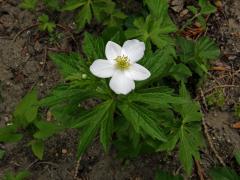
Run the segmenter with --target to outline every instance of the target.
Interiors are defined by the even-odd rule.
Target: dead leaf
[[[238,122],[234,124],[233,123],[232,127],[238,129],[240,129],[240,122]]]

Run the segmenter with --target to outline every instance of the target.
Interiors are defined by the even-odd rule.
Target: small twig
[[[231,88],[229,87],[236,88],[240,88],[240,86],[236,85],[218,85],[220,86],[215,86],[210,89],[206,90],[204,93],[204,95],[209,93],[216,89],[221,88]]]
[[[213,144],[210,136],[208,133],[208,128],[205,121],[204,116],[202,119],[202,123],[204,128],[204,132],[207,139],[209,145],[211,149],[220,163],[224,166],[226,166],[226,165],[223,160],[218,153]]]
[[[38,26],[40,24],[36,23],[38,24],[34,24],[25,28],[17,33],[13,39],[13,42],[15,42],[18,36],[19,36],[24,32],[30,29]]]
[[[81,156],[80,156],[76,163],[76,165],[74,174],[74,178],[73,179],[75,180],[79,178],[77,178],[78,174],[78,171],[80,166]]]
[[[195,159],[195,163],[197,168],[197,173],[199,177],[200,180],[205,180],[204,175],[205,177],[205,174],[200,164],[200,161]]]
[[[208,128],[205,121],[204,115],[203,113],[202,122],[204,133],[207,139],[209,145],[211,149],[220,163],[224,166],[226,166],[223,160],[215,148],[212,141],[210,136],[208,132]],[[201,88],[200,90],[203,101],[204,102],[206,103],[205,97],[203,92]],[[205,108],[208,109],[207,106],[207,104],[203,105],[207,107]]]

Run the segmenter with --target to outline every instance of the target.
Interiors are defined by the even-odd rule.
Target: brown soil
[[[60,78],[55,66],[46,58],[47,48],[55,49],[55,46],[46,43],[46,38],[43,33],[39,33],[35,27],[22,31],[23,29],[36,23],[38,13],[34,14],[27,11],[20,10],[17,6],[19,0],[10,0],[8,1],[0,0],[0,128],[11,120],[11,115],[16,105],[25,94],[35,85],[40,91],[39,97],[43,97],[50,89],[56,85]],[[16,171],[22,169],[27,169],[33,174],[32,179],[45,180],[69,180],[73,179],[76,162],[75,154],[77,142],[77,131],[70,130],[52,138],[47,141],[43,160],[39,161],[32,154],[30,149],[26,144],[27,141],[16,144],[0,144],[0,148],[6,150],[6,155],[0,162],[0,179],[7,170],[11,170]],[[129,160],[118,159],[113,149],[108,155],[104,153],[97,139],[82,158],[78,174],[79,178],[95,180],[153,179],[156,169],[161,169],[176,174],[182,173],[182,168],[178,160],[176,153],[166,154],[145,155],[135,159]],[[221,47],[222,53],[222,58],[215,62],[213,66],[221,66],[225,67],[225,71],[211,71],[211,76],[204,86],[203,91],[205,96],[221,85],[239,85],[240,83],[240,12],[240,0],[225,0],[222,7],[214,16],[209,18],[207,34],[215,39]],[[235,87],[224,87],[223,90],[227,100],[223,108],[209,108],[206,111],[205,120],[207,127],[206,131],[211,138],[211,142],[225,163],[240,173],[240,168],[236,163],[233,156],[235,151],[240,150],[240,130],[234,129],[230,125],[240,120],[233,117],[233,105],[240,102],[240,89]],[[209,145],[201,151],[201,166],[205,171],[212,167],[220,164]],[[59,43],[60,49],[65,50],[76,49],[70,34],[67,30],[58,29],[64,36]],[[184,10],[184,0],[178,0],[178,7],[174,7],[172,11],[179,14]],[[199,179],[195,169],[190,179]],[[70,21],[58,22],[64,26],[71,26],[71,23],[63,24]],[[174,19],[177,24],[181,22],[179,16]],[[21,31],[23,32],[14,41],[15,36]],[[61,16],[65,21],[68,17],[63,14]],[[204,102],[204,98],[200,98],[201,102]]]

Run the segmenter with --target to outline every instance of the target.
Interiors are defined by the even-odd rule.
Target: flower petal
[[[115,43],[116,42],[108,41],[107,45],[106,43],[105,54],[108,60],[113,60],[117,58],[117,56],[121,56],[121,52],[122,50],[121,46]]]
[[[98,77],[103,78],[107,78],[111,77],[114,73],[115,68],[114,67],[114,61],[110,60],[106,60],[98,59],[97,61],[96,59],[90,67],[90,69],[91,73]]]
[[[138,64],[135,63],[131,65],[129,69],[125,72],[127,77],[134,80],[144,80],[150,77],[151,74],[149,70],[142,66]]]
[[[136,62],[141,59],[144,55],[145,48],[145,44],[142,42],[136,39],[132,39],[134,40],[129,40],[125,41],[125,43],[123,45],[122,50],[122,54],[126,56],[128,56],[128,57],[132,62]]]
[[[110,85],[109,83],[111,89],[117,94],[122,94],[126,95],[127,94],[135,88],[135,84],[133,80],[128,78],[123,71],[116,71],[110,81]]]

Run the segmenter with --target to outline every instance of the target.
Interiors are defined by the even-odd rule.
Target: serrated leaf
[[[177,64],[173,66],[172,67],[170,70],[170,72],[169,72],[171,76],[172,76],[178,81],[182,81],[180,80],[186,81],[188,77],[192,76],[192,73],[190,69],[185,65],[181,63],[179,64]]]
[[[195,15],[198,13],[198,9],[194,6],[187,6],[188,11],[189,10]]]
[[[40,139],[45,139],[60,131],[61,129],[62,131],[62,127],[61,127],[57,124],[41,121],[38,121],[34,123],[36,124],[34,125],[38,128],[38,132],[37,130],[36,132],[33,136],[35,137],[33,138]]]
[[[97,1],[93,1],[92,5],[91,3],[91,8],[92,8],[94,16],[96,19],[96,20],[100,22],[104,17],[107,17],[104,15],[110,15],[114,13],[115,3],[111,0],[95,0]]]
[[[239,180],[240,178],[240,177],[234,170],[227,167],[216,167],[218,168],[213,168],[209,173],[211,178],[213,179],[211,180]]]
[[[30,143],[32,150],[32,151],[37,158],[38,156],[38,159],[42,160],[44,151],[44,144],[42,140],[34,140],[30,142]]]
[[[194,55],[194,42],[186,39],[182,37],[178,37],[176,42],[177,44],[178,49],[179,47],[178,56],[179,56],[181,61],[185,63],[187,63],[191,61],[194,61],[195,60]]]
[[[146,55],[140,62],[139,60],[140,64],[141,64],[151,72],[151,75],[147,80],[139,82],[135,85],[138,87],[141,87],[146,85],[152,82],[159,81],[159,79],[163,78],[163,77],[168,75],[170,69],[174,62],[174,55],[172,52],[171,47],[161,49],[153,54]]]
[[[82,7],[78,13],[75,18],[75,22],[77,26],[77,30],[80,31],[85,25],[90,23],[92,19],[92,16],[91,7],[89,3],[86,4]]]
[[[202,37],[196,42],[195,51],[195,56],[196,56],[200,58],[205,60],[208,59],[213,60],[218,58],[220,54],[220,51],[215,42],[207,37]]]
[[[84,35],[83,46],[83,50],[84,54],[88,57],[89,61],[92,62],[97,59],[105,58],[104,51],[105,53],[105,47],[103,39],[99,37],[96,37],[87,32],[85,32]]]
[[[192,155],[191,151],[192,153],[192,148],[187,138],[184,129],[183,131],[182,129],[180,138],[179,153],[179,158],[184,169],[188,175],[191,173],[193,165],[193,159]]]
[[[49,53],[49,56],[51,60],[55,63],[59,70],[61,74],[65,77],[67,77],[75,73],[83,73],[87,74],[86,69],[88,69],[83,59],[76,53],[65,54],[61,53]]]
[[[158,170],[155,176],[154,180],[183,180],[185,179],[181,176],[177,175],[175,176],[163,171]]]
[[[56,27],[56,24],[53,22],[49,21],[49,17],[45,14],[41,15],[38,19],[39,23],[39,29],[42,31],[48,31],[49,33],[53,32]]]
[[[153,138],[161,141],[166,141],[166,138],[164,134],[159,126],[155,121],[154,117],[149,114],[149,113],[153,114],[151,112],[140,106],[132,103],[131,104],[125,103],[121,104],[118,107],[126,119],[130,122],[137,133],[142,134],[143,132]]]
[[[108,150],[111,139],[113,128],[113,118],[115,107],[115,105],[112,105],[110,109],[109,107],[108,113],[105,116],[101,122],[100,133],[100,141],[104,148],[105,152],[107,152],[107,150]]]
[[[134,25],[135,26],[126,30],[125,34],[128,39],[133,38],[137,38],[145,42],[146,43],[150,41],[160,49],[166,47],[172,46],[176,43],[174,41],[169,34],[176,31],[176,27],[175,26],[171,21],[166,14],[166,16],[159,18],[154,18],[156,17],[150,15],[145,18],[147,19],[139,18],[135,19],[133,23]]]
[[[156,151],[172,151],[175,147],[178,141],[179,141],[180,135],[179,137],[179,133],[178,131],[173,134],[168,135],[167,140],[167,141],[163,143],[158,147]]]
[[[37,95],[37,91],[35,89],[31,91],[25,96],[24,97],[17,106],[13,114],[14,118],[14,123],[16,123],[18,127],[19,126],[25,127],[34,121],[37,117],[38,107],[37,103],[38,103]]]
[[[215,13],[217,9],[216,8],[216,7],[211,4],[208,0],[199,0],[199,4],[201,8],[201,9],[200,13],[203,14],[209,15],[210,14]]]
[[[157,92],[148,92],[146,93],[133,93],[128,96],[128,99],[133,102],[138,102],[148,104],[148,105],[156,107],[156,106],[160,108],[169,104],[182,104],[187,103],[186,99],[181,97],[176,96],[167,93]]]
[[[48,7],[52,10],[60,10],[60,5],[59,0],[43,0],[43,1],[46,5]]]
[[[83,117],[79,119],[82,120],[73,128],[79,128],[84,126],[84,128],[80,136],[78,148],[77,152],[77,156],[80,157],[87,148],[90,143],[95,136],[98,130],[101,126],[101,122],[107,119],[104,118],[109,118],[109,116],[113,116],[111,109],[113,105],[113,101],[111,100],[109,100],[99,105]],[[102,141],[105,148],[106,146],[107,148],[107,141]],[[108,136],[109,138],[109,133]]]
[[[88,3],[88,0],[67,0],[63,6],[62,9],[64,11],[71,11],[76,9]]]
[[[21,140],[23,136],[22,134],[18,134],[17,131],[17,126],[15,125],[8,125],[8,126],[1,128],[0,129],[0,142],[17,142]]]

